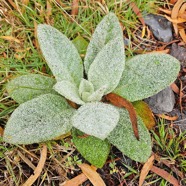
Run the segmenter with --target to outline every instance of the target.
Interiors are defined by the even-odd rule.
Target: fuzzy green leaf
[[[70,40],[64,35],[56,29],[51,26],[44,24],[40,24],[37,31],[38,35],[38,39],[40,46],[42,52],[48,64],[48,65],[56,78],[57,82],[58,81],[66,80],[76,84],[78,87],[83,75],[83,66],[82,61],[79,55],[77,50]]]
[[[95,102],[91,103],[87,103],[79,108],[75,114],[72,118],[72,123],[74,127],[80,130],[85,133],[96,137],[100,139],[104,140],[115,127],[117,124],[119,120],[119,113],[115,107],[111,105],[102,103],[100,102]]]
[[[159,54],[153,53],[155,54],[148,54],[138,55],[134,57],[126,62],[126,66],[119,84],[117,88],[113,92],[123,97],[132,102],[146,98],[155,94],[165,88],[173,82],[176,78],[180,69],[180,65],[179,61],[175,58],[167,54]]]
[[[92,83],[89,81],[85,79],[82,79],[80,83],[79,90],[79,95],[82,97],[83,92],[88,92],[86,93],[92,94],[94,92],[94,88]]]
[[[85,54],[88,46],[88,42],[81,36],[80,35],[76,37],[72,42],[75,46],[77,49],[80,55],[81,54]]]
[[[105,84],[107,88],[104,94],[106,95],[107,94],[113,91],[117,86],[123,73],[125,61],[124,50],[123,40],[120,39],[122,38],[117,38],[108,42],[99,53],[96,57],[92,64],[90,66],[88,73],[88,80],[94,85],[94,89],[96,90],[104,86]]]
[[[90,66],[98,54],[108,42],[116,38],[119,38],[123,43],[123,36],[119,21],[118,20],[118,19],[114,13],[110,13],[104,17],[102,21],[98,24],[93,35],[89,45],[87,49],[87,53],[86,53],[84,65],[85,65],[85,71],[88,75],[88,71]],[[103,58],[102,60],[104,60]]]
[[[82,132],[74,128],[72,131],[73,141],[77,149],[86,160],[88,161],[93,165],[99,168],[102,168],[106,161],[110,151],[110,145],[107,140],[101,140],[93,136],[87,136],[84,138]]]
[[[144,125],[141,119],[142,118],[138,118],[138,127],[140,140],[138,141],[134,135],[132,127],[129,116],[127,110],[123,109],[118,109],[120,113],[120,119],[117,126],[115,128],[110,134],[107,138],[109,141],[111,143],[127,156],[132,159],[139,162],[146,162],[146,161],[149,157],[151,153],[151,140],[150,135],[147,129]]]
[[[74,113],[74,109],[69,106],[65,99],[60,96],[51,94],[45,94],[24,103],[19,106],[12,114],[6,125],[3,138],[5,142],[16,144],[28,144],[37,143],[45,141],[50,140],[68,132],[69,132],[72,126],[70,120],[70,119]]]
[[[50,93],[55,93],[55,92],[52,88],[56,81],[53,79],[42,75],[36,74],[30,74],[26,75],[20,76],[12,80],[8,83],[6,87],[9,94],[16,102],[20,103],[20,104],[32,99],[40,95]]]
[[[78,89],[75,84],[72,83],[68,81],[59,81],[61,82],[57,82],[54,86],[53,88],[56,90],[54,91],[56,91],[67,99],[68,99],[76,103],[81,105],[85,103],[80,99],[80,97],[78,91]]]

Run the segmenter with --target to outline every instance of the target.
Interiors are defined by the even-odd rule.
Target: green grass
[[[16,76],[31,73],[40,73],[51,74],[42,56],[37,43],[37,39],[35,33],[35,25],[41,23],[47,23],[52,25],[58,29],[69,38],[73,39],[80,35],[88,41],[89,41],[92,34],[96,26],[108,11],[115,12],[118,17],[123,28],[125,37],[131,40],[135,40],[135,30],[141,28],[137,17],[125,1],[108,0],[101,4],[93,0],[84,1],[80,1],[79,6],[79,11],[78,16],[72,18],[70,14],[72,1],[63,1],[63,5],[59,6],[55,0],[51,0],[51,15],[47,16],[46,0],[31,1],[25,6],[17,0],[12,1],[18,4],[18,8],[14,9],[6,0],[1,0],[0,5],[3,11],[1,17],[2,17],[1,24],[0,36],[12,36],[21,42],[10,41],[0,38],[0,122],[0,126],[4,127],[11,113],[18,105],[16,102],[9,98],[5,87],[7,82]],[[153,146],[153,151],[164,159],[174,162],[174,166],[181,172],[186,172],[186,160],[184,156],[184,147],[185,133],[177,132],[170,126],[165,124],[163,119],[152,132]],[[0,174],[1,178],[0,185],[7,185],[11,182],[15,185],[19,185],[25,181],[29,174],[24,172],[26,170],[22,167],[22,163],[17,153],[17,149],[23,153],[37,165],[38,159],[33,156],[34,153],[39,158],[40,146],[13,146],[6,144],[0,138],[0,165],[1,169]],[[49,154],[44,172],[39,179],[36,185],[42,182],[42,176],[49,179],[58,175],[56,170],[67,172],[69,167],[75,167],[77,163],[82,160],[72,153],[75,149],[69,140],[64,143],[59,141],[47,143]],[[140,174],[141,164],[133,162],[129,165],[123,162],[123,166],[129,171],[127,172],[117,166],[116,162],[111,162],[110,167],[112,174],[116,173],[121,175],[121,181],[126,180],[127,184],[131,182],[137,184]],[[143,14],[155,12],[157,7],[161,2],[154,0],[133,0],[137,5]],[[150,185],[171,185],[163,179],[151,173],[147,176],[147,180]],[[133,46],[127,46],[127,55],[133,55]],[[157,165],[169,171],[171,170],[161,163]],[[67,155],[66,161],[61,162],[63,155]],[[4,176],[4,171],[7,171],[8,177]],[[55,179],[50,182],[55,186]],[[21,11],[24,7],[25,11]],[[15,161],[17,157],[19,161]],[[59,170],[55,167],[58,166]],[[64,175],[64,181],[66,179]]]

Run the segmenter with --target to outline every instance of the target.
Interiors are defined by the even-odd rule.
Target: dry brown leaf
[[[47,0],[46,5],[46,19],[48,24],[49,22],[50,17],[52,14],[52,8],[51,4],[49,0]]]
[[[158,10],[165,13],[169,15],[171,15],[171,10],[160,8],[158,8]]]
[[[0,137],[2,137],[4,132],[4,130],[1,126],[0,128]]]
[[[8,1],[15,10],[17,10],[17,6],[16,5],[12,0],[8,0]]]
[[[167,172],[166,171],[155,166],[152,166],[151,171],[160,176],[175,186],[179,186],[179,183],[177,179]]]
[[[172,19],[176,19],[178,16],[180,8],[184,1],[185,0],[178,0],[174,6],[172,10],[171,17]]]
[[[130,9],[131,7],[133,11],[137,16],[144,28],[145,25],[145,22],[143,17],[140,11],[140,10],[137,5],[133,2],[132,1],[129,5]]]
[[[145,54],[152,53],[163,53],[168,54],[170,50],[171,49],[167,49],[163,50],[153,51],[149,52],[145,52]]]
[[[176,0],[170,0],[171,5],[172,4],[174,4],[178,1]]]
[[[78,11],[79,7],[78,2],[79,4],[79,0],[73,0],[72,4],[72,8],[71,15],[74,16],[78,15]]]
[[[13,41],[17,43],[21,43],[20,40],[19,40],[12,36],[0,36],[0,38],[10,41]]]
[[[164,114],[156,114],[157,116],[170,121],[174,121],[178,119],[178,116],[168,116]]]
[[[47,156],[47,147],[44,143],[43,145],[43,149],[42,149],[39,162],[35,170],[34,171],[34,175],[31,175],[27,180],[22,186],[31,186],[37,179],[40,175],[43,169]]]
[[[82,173],[72,179],[67,181],[65,183],[58,185],[61,186],[79,186],[80,185],[88,179],[84,173]]]
[[[179,32],[180,35],[183,41],[186,43],[186,34],[184,29],[180,29]]]
[[[29,159],[22,154],[18,149],[17,152],[20,157],[28,166],[34,170],[36,169],[36,168]]]
[[[147,175],[151,169],[153,165],[154,159],[154,155],[152,155],[143,166],[140,174],[139,182],[139,186],[143,186],[142,185]]]
[[[110,102],[114,105],[118,107],[125,108],[128,110],[130,118],[131,121],[134,134],[138,141],[139,139],[139,135],[137,121],[137,117],[136,112],[131,102],[130,102],[124,98],[113,93],[110,93],[105,96],[106,100]]]
[[[94,186],[106,186],[106,185],[100,176],[96,171],[96,170],[87,164],[79,164],[81,165],[77,165],[81,168],[82,171],[87,177]]]
[[[184,95],[182,91],[180,91],[180,90],[176,84],[174,83],[173,82],[170,86],[171,88],[174,92],[182,97],[184,96],[182,95]]]
[[[182,4],[183,4],[183,0],[178,0],[174,6],[172,10],[171,17],[173,19],[177,19],[179,12],[179,10]],[[176,23],[173,23],[173,26],[176,34],[178,34],[178,28]]]
[[[177,24],[186,22],[186,19],[180,18],[173,19],[166,15],[164,15],[164,17],[174,24]]]

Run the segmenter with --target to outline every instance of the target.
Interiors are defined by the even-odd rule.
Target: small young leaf
[[[90,66],[88,73],[88,79],[94,86],[95,90],[100,88],[104,86],[105,85],[107,86],[107,90],[105,91],[105,95],[113,91],[117,86],[121,78],[124,69],[125,61],[124,49],[123,40],[120,39],[122,38],[115,38],[107,43],[95,58],[93,62]]]
[[[48,65],[56,78],[57,82],[58,81],[66,80],[76,84],[78,87],[83,75],[83,66],[82,61],[79,55],[77,50],[70,40],[64,35],[56,29],[51,26],[44,24],[39,24],[37,32],[38,36],[38,40],[43,54],[48,64]]]
[[[87,99],[88,102],[92,102],[99,101],[101,100],[107,88],[107,86],[104,86],[100,88],[91,94]]]
[[[77,150],[80,152],[83,157],[93,165],[99,168],[103,168],[102,167],[105,163],[107,159],[108,155],[110,151],[110,145],[107,140],[104,140],[104,141],[92,136],[89,136],[85,138],[81,138],[81,137],[83,134],[82,132],[74,128],[73,129],[72,131],[73,141],[76,146]]]
[[[167,54],[161,54],[151,53],[153,54],[148,54],[138,55],[134,57],[126,62],[126,66],[119,84],[117,88],[113,92],[123,97],[132,102],[146,98],[155,94],[165,88],[173,82],[176,78],[180,69],[180,65],[179,61],[175,58]]]
[[[28,144],[37,143],[45,141],[50,140],[68,132],[72,127],[70,119],[74,113],[74,109],[70,108],[68,104],[65,99],[60,96],[51,94],[44,94],[22,104],[13,112],[6,126],[4,133],[4,141],[9,143],[16,144]]]
[[[92,103],[87,103],[79,108],[75,114],[72,118],[72,123],[74,127],[80,130],[85,133],[96,137],[100,139],[104,140],[115,127],[117,124],[119,120],[119,113],[117,109],[113,106],[108,104],[106,104],[99,102],[94,102]]]
[[[80,83],[79,88],[79,95],[82,97],[83,92],[88,92],[86,93],[92,94],[94,92],[94,88],[93,84],[89,81],[83,78]]]
[[[85,71],[88,75],[88,71],[91,64],[93,62],[97,55],[108,42],[116,38],[119,38],[123,43],[123,37],[122,30],[119,23],[118,19],[114,13],[110,13],[104,17],[102,21],[98,24],[95,30],[89,45],[87,49],[87,53],[86,54],[84,63],[85,67]],[[104,60],[103,58],[102,60]]]
[[[54,86],[55,87],[53,87],[55,91],[56,91],[67,99],[69,99],[69,100],[81,105],[85,103],[80,99],[80,98],[77,87],[76,86],[76,85],[68,81],[59,81],[61,82],[57,82]]]
[[[148,129],[148,130],[152,129],[155,125],[156,124],[154,119],[153,114],[147,103],[146,103],[143,101],[137,101],[132,103],[138,115],[139,116],[140,116],[143,121],[145,125]]]
[[[6,87],[9,94],[15,101],[21,104],[40,95],[50,93],[55,93],[55,92],[52,88],[56,81],[53,79],[42,75],[36,74],[27,74],[29,75],[24,75],[16,78],[12,80],[8,83]]]
[[[77,49],[80,55],[81,54],[85,54],[88,46],[88,42],[82,37],[80,35],[76,37],[72,42],[75,46]]]
[[[150,135],[148,131],[144,125],[141,119],[142,118],[138,118],[138,122],[139,138],[139,142],[135,137],[132,128],[129,116],[127,110],[123,109],[118,109],[120,113],[120,119],[117,126],[115,128],[110,134],[107,138],[109,141],[111,143],[127,156],[132,159],[139,162],[146,162],[146,161],[149,157],[151,153],[151,140]]]

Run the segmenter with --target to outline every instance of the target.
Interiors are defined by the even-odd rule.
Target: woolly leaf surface
[[[83,66],[82,61],[79,55],[77,50],[70,40],[64,35],[56,29],[54,27],[44,24],[39,24],[38,27],[37,33],[38,35],[38,39],[42,53],[46,60],[48,65],[56,78],[57,81],[67,80],[77,84],[79,86],[80,81],[83,76]]]
[[[85,133],[96,137],[100,139],[104,140],[115,127],[117,124],[119,120],[119,113],[117,109],[113,106],[108,104],[106,104],[99,102],[93,102],[91,103],[87,103],[79,108],[75,114],[72,118],[72,123],[74,127],[80,130]]]
[[[80,137],[84,135],[84,133],[74,128],[73,129],[72,131],[73,141],[77,149],[85,159],[91,163],[93,165],[99,168],[102,168],[106,161],[110,151],[110,145],[108,142],[108,140],[101,140],[93,136],[82,137]]]
[[[68,132],[72,127],[70,119],[74,113],[74,109],[69,106],[65,99],[60,96],[51,94],[45,94],[24,103],[19,106],[12,114],[6,125],[4,133],[4,141],[9,143],[16,144],[28,144],[37,143],[45,141],[50,140]]]
[[[100,88],[91,94],[87,99],[88,102],[92,102],[99,101],[101,100],[107,88],[107,86],[104,86]]]
[[[40,95],[50,93],[55,93],[55,92],[52,88],[56,81],[53,79],[52,78],[37,74],[30,74],[26,75],[20,76],[12,80],[8,83],[6,87],[9,94],[16,102],[20,103],[20,104],[32,99]]]
[[[123,97],[132,102],[146,98],[155,94],[165,88],[173,82],[176,78],[180,69],[180,65],[179,61],[175,58],[167,54],[159,54],[153,53],[155,54],[148,54],[138,55],[134,57],[126,62],[126,66],[119,84],[115,90],[113,92]]]
[[[118,124],[115,128],[110,134],[107,138],[109,141],[111,143],[127,156],[133,160],[140,162],[146,162],[146,161],[149,157],[151,153],[151,140],[150,135],[147,129],[144,125],[141,119],[142,118],[138,118],[138,127],[140,140],[138,141],[134,135],[128,112],[126,109],[118,109],[120,113],[120,118]]]
[[[105,95],[113,91],[117,86],[123,73],[125,61],[124,56],[124,48],[123,41],[119,37],[108,42],[102,49],[98,54],[91,65],[90,66],[88,73],[88,80],[94,85],[94,89],[96,90],[106,85],[107,87],[106,92],[105,90]]]
[[[57,82],[54,86],[55,87],[53,87],[55,91],[56,91],[67,99],[68,99],[78,104],[84,104],[84,103],[80,98],[78,91],[78,89],[75,84],[68,81],[59,81],[61,82]]]
[[[87,53],[86,54],[84,63],[85,67],[85,72],[88,73],[89,68],[92,62],[93,62],[97,55],[103,48],[108,42],[118,37],[123,43],[123,37],[122,30],[119,23],[118,19],[114,13],[110,13],[104,17],[102,21],[98,24],[95,30],[87,49]]]
[[[94,92],[94,88],[93,84],[89,81],[85,79],[82,79],[80,83],[79,90],[79,94],[81,97],[83,92],[87,92],[91,94]]]

